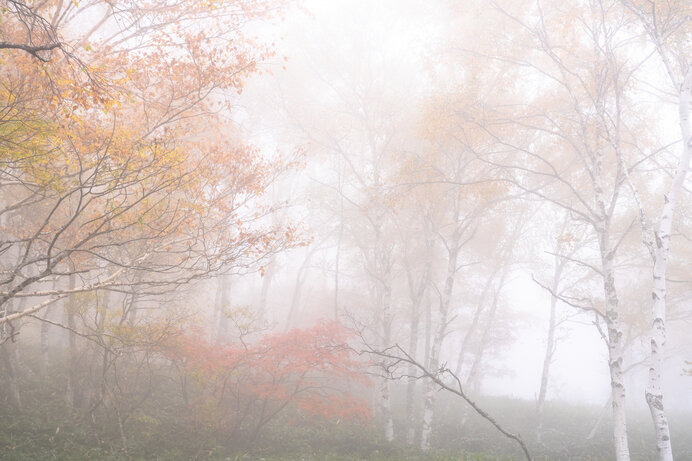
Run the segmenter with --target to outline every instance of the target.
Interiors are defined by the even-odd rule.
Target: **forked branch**
[[[363,354],[367,354],[379,357],[389,362],[381,365],[388,379],[394,377],[392,370],[399,364],[407,364],[412,366],[418,370],[421,374],[420,378],[426,378],[431,380],[442,389],[458,396],[462,398],[467,404],[471,406],[476,413],[489,422],[501,433],[506,437],[516,442],[520,447],[527,461],[532,461],[532,458],[526,445],[519,434],[515,434],[508,431],[499,424],[498,421],[491,416],[466,394],[458,376],[449,369],[444,366],[437,370],[433,371],[429,370],[414,358],[399,345],[397,344],[382,350],[375,349],[366,342],[361,335],[361,338],[366,349],[358,353]],[[444,380],[445,376],[451,377],[453,384],[449,384]]]

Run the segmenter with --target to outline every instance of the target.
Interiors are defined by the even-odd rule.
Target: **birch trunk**
[[[381,407],[385,440],[391,443],[394,439],[394,428],[391,407],[391,393],[390,380],[386,378],[382,378],[380,387]]]
[[[485,307],[485,301],[488,293],[499,270],[499,265],[497,265],[489,277],[482,291],[474,313],[474,315],[470,326],[466,331],[460,347],[457,363],[455,370],[455,375],[461,377],[461,375],[468,350],[472,339],[477,329],[480,319]]]
[[[410,332],[408,349],[410,354],[415,357],[417,354],[419,340],[420,322],[420,309],[425,292],[429,284],[432,273],[432,264],[428,262],[424,274],[417,287],[413,287],[413,278],[409,271],[408,276],[408,280],[411,298],[410,323]],[[407,421],[408,425],[406,439],[407,444],[413,445],[416,433],[416,399],[415,393],[417,380],[414,377],[417,371],[414,364],[409,364],[408,373],[410,377],[407,384],[406,399],[406,407]]]
[[[391,405],[391,388],[389,379],[384,378],[381,383],[381,410],[382,414],[385,438],[389,442],[394,441],[394,429]],[[382,321],[383,343],[387,348],[391,341],[391,325],[392,321],[391,304],[391,288],[389,284],[389,274],[387,273],[385,279],[385,284],[383,288],[382,303]]]
[[[431,373],[435,373],[439,368],[440,353],[443,340],[446,334],[448,310],[454,285],[457,264],[458,248],[460,236],[455,231],[449,250],[449,256],[447,274],[443,291],[440,299],[438,325],[431,346],[428,368]],[[434,409],[436,390],[436,384],[429,378],[425,383],[425,394],[421,438],[421,449],[425,451],[430,449],[430,439],[432,431],[432,425],[434,414]]]
[[[548,335],[542,370],[539,392],[537,403],[537,418],[536,439],[538,443],[541,443],[543,423],[544,408],[548,385],[550,369],[553,355],[555,351],[555,339],[556,321],[557,295],[562,272],[564,265],[564,260],[557,256],[555,258],[555,270],[553,276],[553,281],[551,289],[553,294],[551,296]]]
[[[67,401],[73,408],[77,408],[79,403],[78,394],[79,380],[77,370],[77,365],[79,361],[77,346],[77,338],[75,333],[76,327],[76,322],[75,317],[77,309],[77,300],[75,294],[71,294],[67,298],[65,305],[65,312],[68,329],[68,371],[66,391],[66,397]],[[76,285],[76,274],[70,274],[68,287],[71,291]]]
[[[409,365],[408,370],[409,378],[407,383],[406,396],[407,431],[406,438],[406,443],[410,445],[414,443],[416,432],[415,398],[416,380],[413,376],[416,371],[413,365]],[[411,313],[411,324],[408,350],[411,355],[415,356],[418,345],[419,325],[419,306],[412,306]]]
[[[423,362],[426,366],[430,364],[430,360],[432,345],[433,328],[432,323],[432,311],[431,290],[426,290],[423,301],[424,303],[424,329]],[[416,426],[416,430],[418,434],[422,434],[423,418],[423,413],[425,409],[425,401],[422,405],[418,405],[416,417],[417,417]],[[420,439],[419,441],[418,440],[420,446]]]
[[[603,157],[602,153],[597,153],[593,169],[593,185],[595,193],[595,200],[600,212],[598,217],[592,223],[598,241],[601,263],[601,274],[604,288],[605,306],[605,320],[607,328],[608,362],[611,381],[611,393],[613,413],[613,432],[616,461],[630,461],[628,441],[626,410],[626,397],[623,373],[624,338],[619,316],[619,302],[615,282],[614,260],[616,249],[611,247],[610,236],[610,226],[619,191],[615,190],[607,206],[603,185]],[[620,163],[619,170],[625,170]],[[618,175],[626,173],[620,171]]]
[[[626,401],[625,388],[622,369],[623,359],[623,334],[620,324],[618,308],[618,300],[615,285],[613,261],[613,255],[604,244],[606,237],[601,235],[598,241],[602,242],[601,249],[604,289],[606,301],[606,319],[608,334],[609,367],[611,380],[611,392],[613,412],[613,431],[616,456],[616,461],[629,461],[630,457],[628,443],[626,413]]]
[[[306,279],[312,257],[317,248],[316,245],[311,248],[306,248],[306,254],[301,266],[296,274],[295,282],[291,302],[284,329],[284,332],[288,332],[293,325],[298,312],[298,308],[300,304],[302,293],[302,289]]]
[[[341,252],[344,233],[344,201],[342,179],[343,176],[340,170],[339,181],[339,196],[340,204],[339,227],[335,259],[334,284],[333,309],[334,309],[334,319],[338,321],[340,313],[339,302],[340,278],[340,272]]]
[[[527,222],[526,215],[526,210],[522,209],[516,219],[511,234],[506,240],[501,251],[501,256],[497,258],[495,265],[482,291],[472,322],[463,339],[455,373],[461,379],[461,374],[472,339],[478,332],[480,322],[485,309],[486,300],[494,285],[495,280],[499,276],[496,287],[493,292],[493,298],[479,345],[476,349],[476,355],[467,378],[467,382],[471,381],[478,382],[478,371],[482,362],[482,358],[498,306],[499,298],[510,270],[516,245]]]
[[[215,317],[216,341],[219,342],[226,339],[228,332],[228,316],[230,309],[230,297],[231,283],[232,283],[230,275],[223,275],[218,278],[217,292],[215,299]]]
[[[674,213],[678,198],[684,182],[692,154],[692,126],[690,122],[690,104],[692,100],[692,71],[690,69],[682,85],[679,102],[680,125],[683,142],[683,151],[673,181],[667,194],[656,232],[653,253],[654,261],[653,274],[650,355],[650,365],[648,381],[645,394],[655,428],[657,449],[660,461],[673,461],[673,456],[669,426],[664,408],[661,381],[666,334],[665,320],[667,287],[666,282],[667,262],[670,251],[670,240]]]
[[[490,332],[492,328],[499,305],[500,297],[503,288],[509,271],[509,266],[504,266],[500,275],[497,286],[494,293],[492,302],[485,324],[481,338],[476,349],[475,357],[467,378],[467,383],[471,385],[473,392],[479,392],[482,379],[480,372],[481,365],[483,362],[483,357],[490,338]]]
[[[428,291],[425,297],[425,333],[424,356],[424,364],[429,365],[430,361],[432,338],[432,302],[430,292]]]

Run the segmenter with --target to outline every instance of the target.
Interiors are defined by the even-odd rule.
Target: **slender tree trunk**
[[[270,287],[273,280],[274,275],[274,271],[275,257],[272,257],[264,267],[264,271],[260,295],[259,312],[262,318],[266,317],[267,304]]]
[[[455,370],[455,375],[460,377],[471,340],[478,326],[479,321],[484,309],[486,297],[492,284],[500,266],[496,266],[485,285],[482,291],[475,310],[471,325],[466,331],[460,347]]]
[[[75,394],[77,405],[83,407],[86,411],[94,410],[107,399],[107,380],[106,373],[108,368],[109,348],[85,347],[82,361],[88,365],[81,367],[80,374],[83,375],[82,381],[76,389],[79,392]],[[113,292],[109,290],[100,290],[95,293],[97,301],[95,322],[96,326],[95,334],[100,335],[101,341],[106,342],[107,319],[111,318],[112,298]]]
[[[77,408],[79,403],[77,396],[79,394],[78,387],[77,365],[79,361],[77,347],[77,340],[75,332],[76,328],[76,322],[75,318],[77,308],[76,295],[72,294],[67,297],[65,305],[65,314],[67,318],[68,334],[68,363],[67,370],[68,374],[67,378],[66,395],[67,401],[73,408]],[[74,289],[76,285],[76,274],[70,274],[69,279],[68,286],[70,290]]]
[[[339,304],[340,276],[340,271],[341,253],[344,230],[344,200],[342,188],[342,175],[340,171],[339,180],[339,192],[340,206],[339,229],[337,241],[337,245],[335,259],[334,286],[334,298],[333,302],[334,316],[335,320],[338,320],[340,311]]]
[[[296,275],[290,307],[285,323],[284,332],[287,332],[293,325],[297,313],[301,298],[302,290],[308,271],[310,262],[316,248],[316,247],[310,249],[306,249],[306,254],[302,264]]]
[[[432,303],[430,291],[427,291],[425,298],[425,333],[424,356],[424,362],[428,367],[430,363],[431,350],[432,338]]]
[[[50,329],[50,325],[46,322],[42,322],[40,330],[40,357],[39,372],[42,376],[46,376],[48,368],[49,360],[50,347],[49,343]],[[44,316],[46,319],[51,311],[50,307],[44,312]]]
[[[424,339],[423,362],[429,370],[432,345],[433,326],[432,323],[432,309],[431,290],[426,290],[423,300],[424,306],[424,328]],[[416,410],[416,431],[418,435],[422,434],[423,420],[423,414],[425,410],[425,400]]]
[[[486,296],[490,293],[496,278],[499,273],[499,279],[493,294],[493,298],[482,335],[476,349],[476,353],[468,375],[465,381],[478,385],[478,371],[482,362],[483,353],[488,341],[489,333],[492,326],[499,302],[499,297],[511,268],[511,263],[516,245],[527,222],[526,211],[522,209],[514,224],[511,234],[507,239],[502,250],[502,256],[497,259],[496,264],[483,290],[471,325],[464,337],[458,359],[456,375],[461,379],[461,371],[473,336],[476,332],[483,313]]]
[[[126,294],[123,300],[123,308],[120,323],[121,325],[127,322],[130,325],[136,325],[137,318],[140,305],[140,296],[136,288],[142,282],[143,272],[138,272],[135,276],[134,281],[133,292],[129,294],[129,298]]]
[[[217,342],[226,339],[228,332],[228,315],[230,308],[230,299],[231,285],[232,283],[230,275],[223,275],[218,278],[217,293],[215,298],[215,317],[216,339]]]
[[[390,380],[386,378],[383,378],[380,383],[380,393],[381,403],[380,403],[382,415],[384,435],[387,442],[392,442],[394,439],[394,430],[391,400],[391,389]]]
[[[39,372],[41,376],[46,376],[50,359],[50,343],[49,345],[51,325],[47,322],[41,322],[39,341],[40,352]],[[50,319],[50,315],[54,310],[51,305],[44,309],[43,316],[46,319]],[[54,290],[58,288],[58,284],[55,280],[52,287]]]
[[[392,412],[391,395],[391,380],[384,378],[381,384],[381,406],[385,438],[389,442],[394,441],[394,428]],[[382,303],[382,321],[383,341],[384,347],[389,347],[391,340],[391,326],[392,322],[391,301],[391,291],[389,271],[387,269],[384,280]]]
[[[479,392],[481,381],[481,377],[480,370],[486,348],[489,342],[490,332],[493,326],[494,321],[500,302],[500,296],[509,272],[509,266],[503,266],[497,286],[494,292],[492,302],[485,324],[481,338],[476,349],[475,357],[467,378],[467,381],[471,386],[474,392]]]
[[[219,316],[220,318],[222,308],[222,304],[223,282],[222,276],[218,276],[216,279],[217,284],[215,293],[213,317],[211,321],[211,330],[215,335],[218,330]]]
[[[415,410],[416,392],[416,384],[417,380],[413,377],[417,370],[410,364],[408,370],[409,378],[407,383],[406,396],[406,407],[407,425],[406,442],[409,446],[414,443],[416,432],[416,415]],[[419,325],[419,306],[412,306],[410,325],[410,332],[408,350],[411,355],[415,357],[418,345]]]
[[[7,339],[5,343],[0,347],[0,351],[5,369],[9,380],[9,385],[10,397],[13,404],[18,412],[23,412],[23,407],[19,382],[18,370],[15,351],[16,346],[13,339]]]
[[[118,424],[119,433],[121,441],[122,446],[122,450],[128,460],[131,460],[132,458],[129,453],[129,447],[128,440],[125,429],[124,420],[117,404],[114,404],[114,408]]]
[[[587,436],[585,440],[591,440],[597,433],[601,423],[607,412],[609,408],[612,408],[612,396],[609,396],[608,400],[607,400],[593,425],[591,430]]]
[[[439,362],[442,343],[447,331],[447,323],[448,311],[454,284],[457,267],[458,248],[460,236],[456,231],[449,246],[449,255],[447,273],[444,287],[440,299],[438,324],[434,338],[431,347],[428,370],[435,374],[439,368]],[[425,380],[425,394],[421,438],[421,449],[425,451],[431,449],[430,440],[432,432],[432,425],[434,414],[434,410],[436,390],[436,385],[432,379]]]
[[[555,337],[556,323],[557,297],[561,276],[564,266],[564,260],[557,255],[555,258],[555,267],[551,289],[553,294],[551,295],[548,334],[542,370],[538,397],[536,405],[537,413],[537,417],[536,438],[538,443],[541,443],[544,413],[544,408],[549,379],[550,369],[555,348]]]
[[[408,350],[413,357],[417,357],[418,342],[419,344],[420,309],[424,296],[432,274],[432,264],[428,262],[425,272],[417,287],[413,287],[413,277],[409,272],[408,276],[409,286],[411,296],[410,323],[410,332]],[[410,377],[407,383],[406,398],[407,432],[406,437],[406,441],[409,445],[413,444],[416,434],[416,397],[415,393],[417,380],[414,378],[417,370],[414,364],[409,363],[408,369],[408,373]]]

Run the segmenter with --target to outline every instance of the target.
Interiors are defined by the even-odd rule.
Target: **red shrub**
[[[206,429],[228,440],[241,435],[253,441],[262,427],[289,406],[312,416],[328,418],[369,420],[371,411],[365,401],[352,395],[349,391],[352,387],[369,383],[368,378],[362,373],[363,363],[356,358],[347,344],[349,333],[335,322],[321,322],[310,328],[292,330],[284,334],[270,334],[253,344],[212,344],[198,331],[184,336],[167,354],[180,368],[183,394],[191,410],[189,416],[200,429]]]

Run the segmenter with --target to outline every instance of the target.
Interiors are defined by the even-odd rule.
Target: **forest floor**
[[[333,422],[297,424],[276,420],[249,449],[238,450],[229,445],[197,450],[199,434],[181,432],[162,421],[134,420],[130,423],[138,429],[127,434],[127,453],[123,448],[122,439],[113,421],[87,421],[76,414],[69,414],[58,404],[27,408],[19,416],[0,401],[0,461],[46,460],[153,461],[201,459],[224,461],[350,461],[355,460],[386,461],[504,461],[524,459],[514,442],[506,440],[486,422],[474,415],[458,401],[442,399],[433,440],[434,449],[426,453],[407,446],[400,439],[388,444],[376,435],[375,421],[368,424],[354,424]],[[613,459],[609,421],[604,418],[591,440],[586,438],[598,416],[600,408],[551,403],[547,406],[543,444],[535,443],[532,402],[513,399],[493,398],[482,402],[511,432],[521,432],[535,460],[548,461],[596,461]],[[633,461],[656,460],[650,421],[645,412],[632,412],[630,419],[630,446]],[[692,436],[687,429],[692,426],[692,417],[687,413],[670,416],[677,461],[692,460]],[[403,415],[396,415],[398,421],[404,421]]]
[[[26,382],[24,389],[24,408],[20,413],[5,400],[0,400],[0,461],[50,460],[147,461],[205,460],[224,461],[356,461],[504,461],[525,459],[516,442],[505,438],[489,423],[474,413],[464,402],[445,394],[439,394],[431,451],[425,453],[406,444],[401,437],[389,444],[381,438],[377,419],[361,423],[300,417],[295,411],[275,418],[251,442],[246,439],[223,440],[217,428],[204,428],[186,418],[164,393],[153,394],[151,402],[129,415],[121,431],[112,413],[96,412],[88,416],[84,409],[75,410],[66,404],[65,396],[49,386]],[[535,401],[495,397],[478,397],[477,402],[510,432],[520,434],[536,461],[604,461],[614,459],[610,421],[607,416],[593,430],[603,407],[547,402],[541,443],[537,443]],[[633,461],[657,460],[653,431],[648,411],[643,408],[628,413],[629,444]],[[692,461],[692,411],[678,407],[669,414],[676,461]],[[406,417],[403,405],[394,405],[395,434],[404,435]],[[404,390],[399,388],[393,397],[395,403],[403,402]]]

